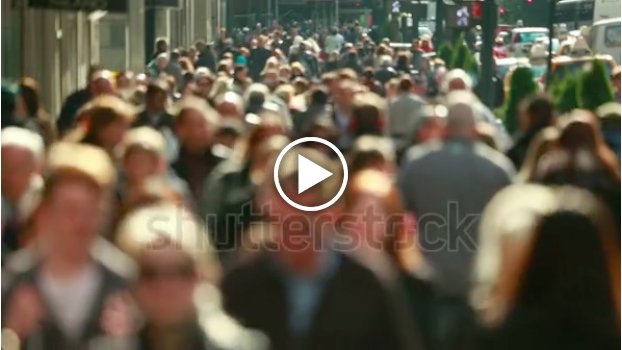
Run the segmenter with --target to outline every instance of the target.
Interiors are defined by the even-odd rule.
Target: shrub
[[[511,77],[509,95],[507,102],[504,108],[505,114],[504,123],[509,134],[512,134],[516,132],[518,128],[518,109],[520,104],[525,98],[534,94],[537,92],[538,87],[534,79],[533,74],[529,68],[525,67],[519,67],[514,70]]]

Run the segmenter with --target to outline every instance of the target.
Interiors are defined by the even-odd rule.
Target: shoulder
[[[407,150],[404,157],[403,164],[410,164],[415,163],[421,161],[429,156],[433,155],[441,151],[443,146],[442,142],[438,141],[432,141],[421,144],[413,146]]]
[[[370,303],[383,303],[387,301],[387,297],[394,291],[396,286],[393,280],[389,279],[380,279],[379,276],[370,269],[347,254],[340,254],[340,265],[336,273],[334,280],[346,294],[352,296],[345,290],[355,290],[357,294],[358,298],[362,298],[366,300]]]
[[[231,176],[240,172],[244,169],[244,162],[236,157],[232,157],[232,158],[221,160],[211,173],[209,177],[213,180],[222,180],[223,178]]]
[[[125,285],[137,275],[137,267],[133,261],[123,252],[104,238],[98,237],[93,245],[91,249],[91,255],[96,262],[102,269],[107,279],[115,285],[120,286]]]
[[[209,349],[230,350],[258,350],[267,349],[269,344],[269,340],[263,333],[243,326],[233,318],[225,313],[219,303],[220,297],[218,289],[212,285],[206,284],[202,284],[197,289],[197,311],[201,330],[203,331]],[[227,329],[227,333],[222,331]]]
[[[236,290],[247,290],[246,287],[263,284],[273,273],[270,268],[270,261],[267,253],[261,253],[255,255],[236,266],[233,267],[224,277],[222,281],[222,287],[223,293]]]
[[[507,156],[500,152],[482,143],[479,143],[474,146],[474,150],[477,155],[482,158],[486,160],[494,167],[499,169],[509,176],[513,176],[515,174],[516,170],[512,162]]]
[[[5,266],[3,266],[2,281],[2,295],[5,295],[9,293],[18,285],[23,282],[33,280],[35,275],[36,269],[39,264],[40,260],[29,248],[23,248],[11,254],[5,262]]]
[[[88,90],[86,89],[80,89],[70,94],[66,99],[66,103],[77,103],[83,100],[85,100],[89,98],[90,94]]]

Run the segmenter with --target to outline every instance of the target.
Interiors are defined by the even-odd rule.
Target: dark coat
[[[256,48],[251,50],[248,59],[248,67],[251,78],[255,81],[259,81],[262,72],[265,66],[267,61],[272,55],[271,51],[265,48]]]
[[[376,71],[374,75],[375,79],[379,81],[383,85],[393,78],[397,77],[397,72],[391,67],[387,67],[385,68],[381,68]]]
[[[151,127],[157,130],[161,130],[167,128],[174,132],[174,116],[166,112],[159,118],[155,121],[151,119],[147,110],[143,110],[138,114],[132,124],[132,128],[146,126]]]
[[[228,159],[219,165],[206,180],[203,189],[203,193],[200,204],[200,213],[206,218],[209,231],[213,236],[213,241],[222,261],[227,260],[231,251],[239,245],[242,233],[247,229],[252,221],[256,219],[252,209],[252,201],[255,189],[250,176],[250,164],[236,159]]]
[[[339,68],[339,61],[335,60],[329,60],[325,62],[324,68],[324,72],[330,72],[337,71]]]
[[[68,131],[73,128],[76,116],[76,114],[80,108],[84,105],[91,99],[91,95],[88,89],[82,89],[73,93],[66,98],[61,110],[59,117],[56,122],[57,130],[59,135],[64,135]]]
[[[192,194],[194,203],[200,203],[203,192],[203,186],[208,176],[212,171],[223,159],[213,153],[211,149],[206,150],[204,153],[197,155],[193,155],[181,148],[177,159],[171,166],[177,176],[186,181]]]
[[[205,67],[209,69],[213,72],[215,71],[216,67],[216,58],[214,53],[211,48],[206,48],[199,54],[198,58],[195,63],[195,67]]]
[[[255,259],[234,269],[226,275],[222,284],[224,308],[243,325],[260,330],[270,338],[272,349],[285,350],[296,349],[298,345],[307,350],[354,349],[418,349],[409,320],[405,318],[403,305],[398,305],[394,293],[383,286],[373,273],[345,255],[338,255],[340,262],[335,272],[327,281],[323,292],[319,299],[309,331],[303,339],[297,338],[288,329],[288,304],[285,283],[271,258],[268,254],[259,254]]]
[[[556,350],[619,349],[621,342],[619,329],[613,319],[607,319],[614,313],[593,315],[593,319],[586,320],[577,314],[569,315],[563,312],[556,314],[549,314],[541,309],[520,309],[511,311],[504,323],[493,329],[479,329],[475,334],[473,344],[469,349],[494,350],[498,349],[515,350],[529,349],[538,350]],[[603,324],[602,320],[609,320],[608,324]]]

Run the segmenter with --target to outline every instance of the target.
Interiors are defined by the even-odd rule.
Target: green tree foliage
[[[538,88],[534,80],[533,74],[529,68],[525,67],[518,67],[512,73],[510,83],[509,97],[504,107],[505,113],[504,123],[509,133],[512,134],[516,132],[518,128],[518,112],[519,104],[527,97],[536,93]]]
[[[478,74],[478,65],[476,60],[472,53],[468,48],[464,40],[464,36],[460,36],[453,43],[445,42],[438,48],[438,57],[442,59],[445,62],[448,69],[462,69],[471,74]]]
[[[578,93],[578,75],[568,75],[563,79],[552,83],[549,89],[550,94],[554,97],[554,101],[557,112],[563,114],[571,111],[574,109],[579,108]]]
[[[438,49],[438,54],[439,58],[443,60],[446,64],[446,65],[450,65],[453,53],[452,46],[449,42],[444,42]]]
[[[594,59],[592,62],[590,69],[581,73],[578,80],[577,93],[578,102],[580,107],[586,109],[594,111],[600,106],[605,103],[614,101],[615,99],[611,82],[604,65],[601,61]]]
[[[396,41],[398,39],[399,35],[399,27],[397,22],[394,18],[392,21],[385,21],[385,22],[381,28],[381,38],[388,38],[392,41]]]
[[[472,53],[469,49],[464,41],[463,37],[461,37],[454,43],[453,53],[450,65],[452,69],[462,69],[467,72],[471,74],[478,74],[478,65]]]

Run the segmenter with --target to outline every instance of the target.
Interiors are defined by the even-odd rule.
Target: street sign
[[[128,0],[28,0],[27,3],[29,7],[60,10],[75,11],[83,11],[90,12],[98,10],[116,13],[125,13],[128,9]]]

